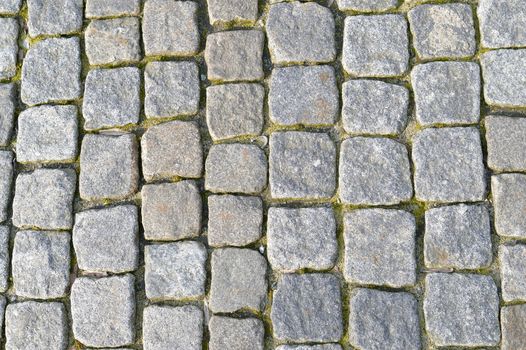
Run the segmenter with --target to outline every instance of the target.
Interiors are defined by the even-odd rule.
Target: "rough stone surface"
[[[505,302],[522,301],[526,301],[526,245],[516,245],[512,246],[502,245],[499,248],[499,262],[501,277],[502,298]]]
[[[284,274],[278,283],[273,295],[273,301],[271,313],[271,318],[273,326],[274,337],[280,340],[292,342],[338,342],[343,335],[342,310],[339,279],[330,274],[305,274],[301,275],[291,274]]]
[[[470,4],[453,3],[449,4],[432,5],[426,4],[417,6],[408,12],[408,18],[413,38],[413,44],[420,59],[457,58],[469,57],[475,54],[476,46],[474,22]]]
[[[187,56],[196,54],[199,50],[199,33],[196,14],[198,7],[197,2],[187,1],[161,0],[147,0],[144,5],[144,11],[142,25],[142,29],[145,54],[148,56]]]
[[[359,76],[384,77],[390,77],[403,75],[408,68],[409,55],[407,31],[407,24],[405,18],[401,15],[391,15],[351,16],[346,18],[344,32],[342,65],[346,72],[352,75]]]
[[[147,182],[159,179],[169,179],[174,177],[197,178],[201,176],[203,165],[203,154],[199,129],[196,123],[190,122],[173,121],[157,125],[149,128],[143,135],[141,139],[142,163],[142,173]]]
[[[508,0],[504,2],[497,0],[480,0],[477,8],[481,37],[481,42],[482,46],[489,48],[522,47],[526,46],[526,3],[521,0]]]
[[[141,83],[140,70],[134,67],[124,67],[126,68],[108,69],[95,69],[90,71],[86,78],[82,110],[84,119],[84,130],[91,130],[104,128],[124,126],[128,124],[136,124],[139,120],[139,116],[141,107],[140,94]]]
[[[215,247],[226,246],[242,246],[247,245],[256,241],[261,237],[263,221],[263,204],[261,199],[257,197],[226,195],[213,195],[208,197],[208,244]]]
[[[137,141],[134,134],[124,134],[119,136],[99,135],[95,135],[89,134],[84,136],[82,143],[80,155],[80,167],[79,186],[80,198],[87,200],[120,199],[130,196],[137,191],[139,178],[138,167]]]
[[[302,269],[325,270],[331,269],[334,265],[338,254],[338,244],[336,234],[336,221],[332,208],[325,207],[313,208],[285,208],[273,207],[268,210],[267,227],[267,237],[268,259],[274,270],[290,272]]]
[[[211,284],[209,298],[209,307],[211,311],[215,313],[226,312],[234,312],[240,310],[245,310],[262,311],[265,306],[267,298],[267,287],[266,274],[267,264],[265,258],[258,252],[250,249],[228,248],[214,250],[211,257]]]
[[[8,146],[11,140],[13,126],[14,122],[15,104],[15,84],[0,84],[0,146]]]
[[[16,14],[20,9],[20,5],[21,7],[22,0],[3,0],[0,4],[0,14]]]
[[[263,322],[255,318],[236,319],[227,317],[213,316],[209,322],[210,341],[209,346],[209,350],[221,350],[225,349],[234,350],[263,350],[264,346],[264,327]]]
[[[114,347],[132,344],[135,340],[135,304],[134,277],[129,274],[121,276],[108,277],[96,279],[81,277],[75,280],[71,289],[71,302],[72,326],[75,339],[88,346],[99,347]]]
[[[273,70],[270,82],[269,103],[269,108],[270,120],[276,124],[287,125],[330,125],[334,123],[339,113],[339,95],[336,83],[334,68],[330,66],[310,66],[308,67],[298,67],[276,68]]]
[[[145,94],[144,105],[146,117],[151,118],[157,118],[192,115],[198,112],[200,94],[199,89],[199,78],[197,65],[193,62],[151,62],[146,65],[144,76],[146,96]]]
[[[189,305],[177,307],[151,305],[144,308],[143,323],[143,346],[144,350],[202,350],[203,324],[204,320],[203,313],[198,307]]]
[[[333,16],[329,9],[313,2],[305,3],[295,1],[288,3],[282,3],[271,5],[266,24],[266,29],[268,37],[268,44],[272,62],[277,64],[303,63],[301,62],[313,63],[332,62],[336,57],[335,30],[335,24]]]
[[[31,37],[35,37],[41,35],[57,35],[72,34],[81,30],[83,19],[83,0],[27,0],[28,14],[28,32]]]
[[[342,350],[342,349],[341,345],[337,344],[321,344],[317,345],[282,345],[277,347],[276,350]]]
[[[433,62],[418,65],[412,70],[411,75],[415,98],[416,118],[421,125],[443,124],[471,124],[478,123],[480,116],[480,67],[474,62]]]
[[[11,194],[13,179],[14,168],[13,165],[13,153],[9,151],[0,151],[0,222],[5,222],[8,218],[8,212]]]
[[[262,31],[256,30],[236,30],[210,34],[207,38],[205,51],[204,55],[207,66],[208,79],[212,81],[221,81],[228,82],[241,80],[246,81],[260,80],[264,77],[262,57],[263,53],[264,35]]]
[[[266,187],[267,181],[267,161],[264,152],[257,145],[237,144],[225,144],[221,145],[214,145],[210,148],[205,165],[205,188],[212,192],[236,192],[250,194],[256,194],[261,192]]]
[[[0,48],[1,46],[0,55],[0,79],[8,79],[13,77],[16,75],[17,67],[17,56],[18,52],[17,41],[19,27],[16,19],[12,18],[0,18]]]
[[[140,11],[141,0],[114,0],[110,1],[104,0],[87,0],[86,5],[86,18],[99,18],[108,17],[123,16],[127,15],[134,16],[139,15]]]
[[[484,121],[486,134],[487,150],[488,154],[487,159],[488,167],[496,171],[526,171],[526,118],[498,116],[487,116]]]
[[[269,174],[270,191],[273,198],[284,199],[320,199],[333,197],[336,187],[336,147],[328,134],[322,133],[296,132],[273,132],[270,139]]]
[[[355,137],[344,140],[341,146],[339,168],[340,179],[339,183],[340,197],[344,203],[359,205],[384,205],[397,204],[410,199],[413,193],[409,160],[406,147],[396,141],[385,138],[375,138]]]
[[[265,92],[263,86],[256,84],[244,84],[227,84],[211,86],[206,89],[206,95],[207,99],[206,108],[206,114],[207,124],[210,135],[214,141],[245,136],[255,136],[262,133],[264,122],[264,118],[263,113]]]
[[[13,215],[12,220],[14,225],[20,228],[34,228],[54,230],[70,229],[73,223],[72,212],[73,201],[76,184],[76,177],[75,172],[71,169],[38,169],[32,172],[19,174],[16,180],[14,201],[13,199]]]
[[[429,202],[446,202],[480,201],[484,199],[486,190],[481,142],[479,132],[476,128],[444,128],[436,129],[430,128],[419,132],[413,139],[413,160],[415,167],[415,190],[417,199]]]
[[[501,313],[501,321],[502,335],[501,350],[526,350],[526,343],[523,341],[526,337],[526,305],[514,305],[512,306],[507,306],[502,308]]]
[[[499,300],[495,284],[491,277],[487,276],[470,274],[457,274],[432,273],[426,276],[425,285],[424,312],[427,333],[432,343],[438,346],[463,346],[467,347],[488,346],[496,346],[500,340],[500,331],[498,314]]]
[[[81,70],[80,43],[78,38],[73,37],[71,38],[51,38],[40,41],[32,45],[26,55],[22,67],[21,99],[25,104],[32,105],[45,103],[78,99],[81,95],[81,84],[80,80]]]
[[[360,209],[349,212],[344,215],[344,231],[345,251],[344,274],[347,281],[362,284],[383,285],[398,288],[415,284],[416,280],[415,233],[416,226],[414,217],[409,213],[402,210],[386,209]]]
[[[350,301],[349,332],[350,344],[359,349],[375,349],[388,348],[394,350],[417,350],[421,349],[420,333],[417,304],[416,298],[409,293],[393,293],[368,289],[358,288],[352,293]]]
[[[214,25],[224,23],[238,22],[245,23],[245,22],[252,23],[256,21],[258,17],[258,0],[207,0],[208,8],[208,13],[211,25]]]
[[[205,295],[206,272],[205,265],[207,257],[206,249],[202,243],[190,241],[171,243],[156,245],[149,245],[145,247],[145,284],[146,296],[152,300],[159,300],[197,298]]]
[[[32,350],[36,349],[57,350],[61,350],[65,349],[68,343],[67,318],[67,314],[64,305],[59,302],[55,302],[43,303],[30,301],[7,305],[5,316],[5,335],[6,339],[5,350]]]
[[[10,231],[8,226],[0,226],[0,292],[5,292],[8,288],[9,284],[8,283],[10,262],[9,255],[9,249]],[[3,312],[0,312],[0,321],[2,318]],[[0,322],[0,329],[2,328]]]
[[[487,208],[483,206],[462,204],[430,209],[425,212],[424,258],[425,266],[432,268],[475,269],[487,267],[491,264],[493,255],[492,251],[490,217]]]
[[[77,107],[71,106],[40,106],[27,109],[19,114],[18,119],[18,128],[16,148],[17,157],[17,161],[21,163],[44,162],[73,162],[77,155],[77,140],[78,134]]]
[[[109,208],[87,210],[76,214],[73,232],[73,241],[78,267],[82,270],[90,272],[105,272],[120,273],[136,270],[139,262],[139,251],[138,234],[139,228],[137,207],[130,205],[123,205]]]
[[[140,36],[140,26],[138,18],[132,17],[98,20],[92,20],[86,29],[85,34],[85,49],[90,65],[112,65],[137,62],[141,59]]]
[[[343,127],[345,131],[351,134],[362,134],[395,135],[400,134],[406,126],[408,118],[409,92],[405,87],[380,81],[370,80],[349,80],[342,85],[342,95],[343,102],[342,115]]]
[[[495,222],[495,228],[498,235],[511,237],[522,238],[526,237],[526,217],[524,214],[526,211],[526,175],[520,174],[503,174],[494,176],[491,178],[491,184],[493,199]]]
[[[144,229],[144,237],[149,240],[169,241],[198,236],[200,234],[202,205],[200,193],[194,181],[181,181],[176,183],[170,183],[151,185],[144,185],[142,188],[142,222]]]
[[[384,11],[396,8],[400,2],[397,0],[337,0],[338,6],[340,10],[345,11],[349,10],[354,11],[369,12]]]

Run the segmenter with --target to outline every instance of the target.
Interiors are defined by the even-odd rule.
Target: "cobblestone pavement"
[[[483,349],[526,350],[526,0],[324,0],[307,2],[270,0],[0,0],[0,350],[132,349],[157,350],[344,350]]]

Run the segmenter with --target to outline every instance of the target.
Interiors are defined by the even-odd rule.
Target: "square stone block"
[[[502,297],[505,302],[526,301],[526,245],[512,245],[514,246],[502,245],[499,248],[499,262],[501,278]]]
[[[526,305],[521,305],[506,306],[501,308],[501,321],[502,335],[501,350],[526,350],[526,343],[523,341],[526,337],[526,329],[523,324],[526,324]]]
[[[13,160],[13,153],[10,151],[0,151],[0,222],[5,222],[8,218],[8,212],[11,195],[12,186],[13,180],[14,169]]]
[[[0,226],[0,292],[2,293],[6,292],[9,286],[8,277],[9,279],[10,265],[10,255],[9,251],[10,233],[10,228],[7,226]],[[4,315],[1,311],[0,315]],[[0,320],[2,320],[1,316]]]
[[[0,52],[0,79],[9,79],[15,77],[17,70],[17,66],[18,44],[17,45],[19,28],[17,20],[14,18],[0,18],[0,46],[2,49]]]
[[[208,14],[211,25],[226,24],[234,22],[243,23],[248,23],[253,24],[258,18],[258,0],[207,0],[208,8]]]
[[[87,0],[86,5],[86,18],[101,18],[108,17],[125,16],[127,15],[132,16],[136,16],[140,14],[141,6],[141,0],[114,0],[110,1],[104,0]]]
[[[22,0],[3,0],[0,4],[0,14],[12,14],[10,15],[16,14],[20,9],[20,5],[21,7]]]
[[[503,2],[499,0],[480,0],[478,3],[477,12],[479,23],[481,38],[481,43],[483,47],[488,48],[522,47],[526,46],[526,3],[521,0],[507,0]]]
[[[14,121],[14,116],[16,104],[16,90],[14,84],[10,83],[11,84],[0,84],[0,146],[7,146],[10,144],[12,133]]]
[[[499,116],[487,116],[484,121],[486,135],[487,149],[488,155],[487,157],[488,167],[496,171],[526,171],[526,118]]]
[[[337,0],[338,7],[342,11],[349,11],[372,12],[377,12],[390,10],[396,8],[399,4],[399,0]]]
[[[526,217],[524,214],[526,211],[526,175],[522,174],[503,174],[492,176],[491,182],[492,196],[494,208],[495,226],[496,231],[499,236],[522,238],[526,237]]]
[[[36,37],[42,35],[61,35],[77,33],[81,31],[83,20],[83,0],[27,0],[28,14],[28,32],[31,37]]]
[[[216,316],[212,316],[209,322],[209,329],[210,335],[209,350],[216,350],[230,349],[241,350],[263,350],[264,346],[264,326],[261,320],[254,318],[247,318],[239,319],[227,317]]]

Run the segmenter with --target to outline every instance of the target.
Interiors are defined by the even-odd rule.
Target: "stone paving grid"
[[[526,179],[526,3],[522,0],[402,0],[320,0],[303,2],[279,0],[0,0],[0,349],[138,349],[330,350],[472,348],[526,350]]]

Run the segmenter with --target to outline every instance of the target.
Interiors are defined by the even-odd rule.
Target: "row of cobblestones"
[[[526,88],[526,3],[522,0],[340,0],[300,1],[217,0],[0,0],[0,349],[236,350],[451,349],[472,348],[526,350]]]

